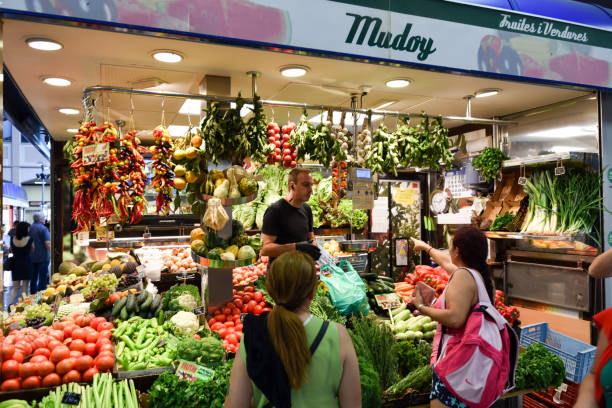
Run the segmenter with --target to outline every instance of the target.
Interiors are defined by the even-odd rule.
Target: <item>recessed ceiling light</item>
[[[77,109],[69,108],[59,108],[58,111],[63,114],[68,115],[76,115],[80,113],[81,112]]]
[[[395,103],[397,101],[391,101],[384,103],[372,109],[375,110],[381,110]]]
[[[305,75],[309,70],[310,69],[306,66],[298,65],[287,65],[289,66],[284,66],[280,68],[280,71],[283,76],[288,77],[300,77]]]
[[[397,79],[393,79],[386,82],[386,86],[388,87],[395,88],[402,88],[407,86],[411,84],[411,80],[407,78],[395,78]]]
[[[153,58],[161,62],[171,63],[175,63],[180,62],[183,58],[183,56],[177,52],[172,50],[158,50],[153,52]]]
[[[78,129],[72,128],[68,129],[65,130],[69,133],[73,133],[73,134],[78,132]]]
[[[477,98],[482,98],[496,95],[500,93],[502,89],[493,88],[489,88],[487,89],[483,89],[476,92],[475,92],[474,96]]]
[[[68,79],[59,77],[45,77],[44,79],[43,77],[43,82],[48,85],[62,87],[71,85],[72,82]]]
[[[47,39],[41,38],[31,38],[26,40],[26,42],[30,47],[38,50],[47,51],[54,51],[59,50],[63,48],[62,44],[58,43],[58,42]]]

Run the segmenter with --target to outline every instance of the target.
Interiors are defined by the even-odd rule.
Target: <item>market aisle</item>
[[[550,329],[581,341],[590,344],[590,335],[589,322],[584,320],[570,318],[551,313],[538,311],[521,307],[517,307],[520,311],[520,319],[522,323],[522,327],[537,323],[548,322]]]

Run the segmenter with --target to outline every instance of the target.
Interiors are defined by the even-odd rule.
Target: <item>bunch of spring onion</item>
[[[524,189],[529,196],[529,205],[526,220],[521,231],[522,233],[539,234],[573,235],[581,233],[591,234],[597,221],[602,202],[602,198],[600,194],[601,180],[599,174],[582,169],[572,169],[562,176],[555,176],[552,171],[540,171],[533,174],[527,182]]]
[[[93,379],[93,384],[89,385],[81,385],[77,383],[73,383],[65,384],[52,391],[38,403],[38,408],[62,408],[70,406],[77,408],[113,408],[117,407],[130,408],[138,408],[139,404],[133,380],[125,380],[116,382],[112,377],[110,373],[96,374]],[[81,395],[80,401],[78,405],[70,405],[62,404],[62,400],[66,392],[76,393]]]

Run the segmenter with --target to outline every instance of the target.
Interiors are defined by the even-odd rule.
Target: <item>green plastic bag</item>
[[[332,302],[342,315],[348,316],[352,315],[359,316],[364,316],[368,314],[370,309],[368,302],[364,283],[352,266],[347,266],[347,273],[341,267],[331,264],[324,264],[320,270],[320,279],[327,286]]]

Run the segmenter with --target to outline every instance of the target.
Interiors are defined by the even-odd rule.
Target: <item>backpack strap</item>
[[[318,333],[310,347],[311,356],[312,356],[320,344],[327,330],[329,325],[329,321],[324,321]]]
[[[310,347],[311,356],[312,356],[320,344],[329,326],[329,321],[324,321],[318,333]],[[262,407],[265,408],[273,408],[273,407],[269,401]]]

